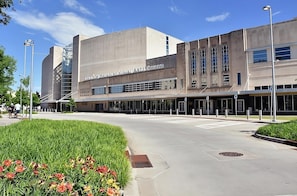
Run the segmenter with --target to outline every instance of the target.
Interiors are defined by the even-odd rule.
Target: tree
[[[16,69],[16,60],[9,56],[4,54],[4,48],[2,47],[0,47],[0,100],[1,102],[5,101],[1,99],[3,99],[5,94],[7,94],[7,92],[11,90],[10,86],[13,84],[14,80],[14,79],[13,75]]]
[[[5,24],[3,25],[7,25],[10,21],[11,18],[6,12],[7,9],[11,9],[14,10],[13,4],[13,0],[0,0],[0,23]]]
[[[74,108],[76,106],[75,102],[73,98],[72,97],[66,105],[66,106],[70,108],[70,112],[74,111],[73,110],[73,106]]]

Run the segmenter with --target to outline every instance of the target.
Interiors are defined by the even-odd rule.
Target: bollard
[[[216,117],[218,117],[219,111],[220,110],[216,109]]]
[[[196,115],[195,114],[195,109],[192,109],[192,116]]]
[[[172,109],[170,109],[170,115],[172,115]]]
[[[179,112],[177,108],[176,111],[176,115],[179,115]]]
[[[199,109],[199,113],[201,117],[202,115],[202,109]]]
[[[250,116],[250,110],[246,110],[247,120],[249,120]]]
[[[228,115],[228,109],[225,109],[225,116],[227,119]]]
[[[262,110],[259,110],[259,120],[262,120]]]
[[[149,108],[149,116],[151,114],[151,110]]]

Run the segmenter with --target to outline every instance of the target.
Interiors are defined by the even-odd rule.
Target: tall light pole
[[[30,108],[29,119],[32,120],[32,110],[33,106],[32,108],[33,102],[32,95],[33,79],[33,67],[34,63],[33,65],[34,53],[34,44],[33,40],[29,39],[27,41],[26,39],[24,43],[25,47],[27,46],[31,46],[31,63],[30,78],[29,83],[30,81],[30,88],[29,86],[30,90],[29,90],[30,92]]]
[[[272,10],[270,5],[267,5],[263,7],[264,12],[265,11],[269,11],[270,25],[270,33],[271,49],[271,53],[272,71],[272,114],[272,122],[276,122],[276,99],[275,76],[275,65],[274,48],[273,34],[273,30],[272,23],[273,25],[272,18]]]
[[[25,43],[27,42],[25,40],[24,45],[24,62],[23,73],[22,77],[23,81],[21,79],[21,88],[23,86],[22,81],[23,83],[25,76],[26,78],[26,55],[27,57],[26,51],[26,47],[29,45]],[[22,112],[22,117],[24,117],[24,109],[22,101],[20,104],[21,104]],[[22,90],[21,92],[21,97],[22,95]]]

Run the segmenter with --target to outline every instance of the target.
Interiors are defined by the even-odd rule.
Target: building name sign
[[[154,65],[146,66],[146,69],[149,70],[163,69],[165,67],[164,64],[156,64],[158,65]]]
[[[162,69],[166,66],[163,64],[158,64],[156,65],[150,65],[145,67],[135,68],[132,70],[125,71],[121,72],[112,73],[102,74],[94,74],[90,76],[86,76],[85,79],[86,80],[91,80],[96,79],[109,77],[114,76],[123,75],[127,74],[143,72],[148,71]]]

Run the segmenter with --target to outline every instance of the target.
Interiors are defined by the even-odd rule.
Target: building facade
[[[161,113],[204,114],[244,114],[248,111],[252,113],[257,113],[261,110],[264,114],[271,112],[272,104],[271,97],[272,75],[272,66],[270,34],[270,25],[237,30],[224,34],[188,42],[184,42],[178,39],[147,27],[114,33],[91,38],[87,38],[79,35],[73,38],[72,51],[72,56],[68,58],[68,65],[71,61],[71,73],[68,78],[67,82],[63,78],[65,59],[61,48],[51,48],[49,56],[43,61],[42,86],[43,107],[57,108],[63,111],[63,104],[70,98],[75,99],[77,111],[143,113]],[[277,114],[297,114],[297,19],[273,24],[277,105]],[[68,92],[63,94],[62,90],[65,86],[65,81],[68,85]],[[62,71],[60,81],[57,76],[58,70]],[[61,92],[59,96],[53,93],[60,90]],[[53,75],[43,75],[51,72],[52,70]]]

